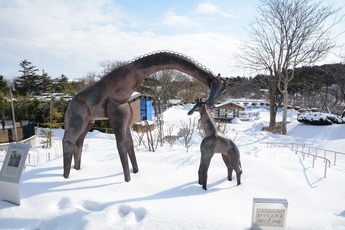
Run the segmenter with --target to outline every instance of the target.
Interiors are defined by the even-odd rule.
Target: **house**
[[[240,120],[245,121],[253,119],[258,119],[260,115],[260,111],[262,108],[266,108],[269,104],[267,100],[261,99],[231,99],[215,106],[214,114],[214,118],[217,120],[224,121],[230,121],[237,116]]]
[[[234,102],[230,101],[225,101],[227,102],[224,102],[215,106],[215,108],[213,112],[213,116],[215,120],[224,121],[231,121],[233,118],[238,117],[239,117],[239,112],[245,110],[245,107],[242,106]]]
[[[133,118],[132,123],[148,120],[148,121],[152,121],[153,119],[153,115],[152,117],[153,111],[153,97],[148,95],[144,95],[138,92],[134,92],[128,101],[128,102],[132,108],[133,112]]]
[[[249,99],[242,98],[238,99],[230,99],[229,101],[233,102],[239,105],[243,105],[246,109],[260,108],[265,106],[269,106],[269,102],[267,100],[263,99]]]

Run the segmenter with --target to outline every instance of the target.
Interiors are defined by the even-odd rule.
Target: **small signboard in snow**
[[[278,230],[285,229],[287,213],[288,203],[286,199],[259,198],[253,198],[252,221],[252,230],[261,229],[267,229]]]
[[[1,169],[0,176],[0,200],[8,201],[15,204],[20,205],[19,187],[19,183],[25,163],[26,159],[29,149],[29,145],[25,144],[17,144],[11,143],[9,147],[4,161]]]

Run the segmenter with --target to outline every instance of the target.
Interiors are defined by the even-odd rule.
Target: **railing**
[[[308,150],[309,151],[305,154],[311,155],[315,155],[318,156],[318,154],[322,154],[323,152],[323,156],[326,158],[329,154],[334,154],[333,161],[333,165],[336,165],[337,157],[337,155],[344,155],[345,157],[345,153],[329,150],[323,149],[322,148],[310,147],[309,147],[310,146],[306,147]],[[315,154],[312,154],[312,152],[315,152]]]
[[[337,155],[344,155],[345,157],[345,153],[341,153],[341,152],[323,149],[309,146],[304,143],[303,144],[297,143],[287,143],[271,142],[267,142],[267,147],[286,147],[290,149],[296,153],[302,153],[303,159],[304,161],[305,159],[305,155],[311,156],[313,157],[312,162],[312,166],[314,169],[315,161],[318,158],[323,159],[325,163],[324,178],[326,178],[327,168],[327,163],[329,168],[331,164],[331,161],[327,158],[328,154],[334,154],[333,166],[334,165],[336,165]],[[321,153],[322,154],[323,152],[323,156],[318,155]]]
[[[333,165],[336,165],[337,161],[337,157],[338,155],[342,155],[345,156],[345,153],[340,152],[336,151],[313,147],[308,145],[304,143],[291,143],[267,142],[267,146],[269,145],[273,145],[279,147],[287,147],[292,150],[295,151],[307,154],[309,155],[307,156],[314,155],[318,156],[319,154],[323,154],[323,157],[325,158],[332,159],[328,156],[331,154],[333,155]]]
[[[26,164],[30,166],[37,166],[43,163],[45,163],[57,158],[61,156],[62,154],[61,147],[58,145],[57,145],[53,147],[55,148],[44,148],[42,149],[41,147],[30,149],[30,150],[27,156]]]
[[[37,152],[34,151],[36,150],[31,149],[30,148],[31,152],[29,152],[26,160],[26,165],[35,167],[36,166],[40,165],[40,164],[48,162],[62,156],[63,153],[62,148],[60,143],[56,145],[55,144],[54,148],[47,148],[42,151],[41,147],[37,148]],[[88,144],[84,144],[83,147],[83,151],[87,151],[89,148]]]

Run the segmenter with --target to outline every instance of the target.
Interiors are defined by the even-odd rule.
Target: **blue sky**
[[[190,56],[207,67],[215,73],[220,73],[224,76],[249,75],[243,70],[234,69],[234,53],[238,48],[238,41],[247,35],[245,28],[254,16],[260,0],[208,0],[204,1],[196,0],[171,0],[167,1],[145,0],[56,0],[52,1],[40,0],[0,0],[0,73],[8,79],[19,76],[19,64],[22,60],[27,59],[54,78],[64,74],[69,78],[80,78],[91,72],[100,73],[102,69],[100,63],[106,61],[126,61],[151,52],[161,50],[170,50],[183,53]],[[328,1],[339,5],[344,3],[340,0]]]

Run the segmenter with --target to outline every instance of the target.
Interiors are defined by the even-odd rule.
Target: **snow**
[[[136,174],[131,173],[131,182],[125,182],[113,135],[101,133],[97,131],[88,133],[85,142],[87,148],[83,153],[81,171],[71,170],[70,178],[64,179],[63,174],[62,156],[46,163],[41,160],[41,164],[35,167],[28,167],[22,176],[20,185],[21,205],[17,206],[0,200],[0,229],[168,229],[250,229],[251,223],[253,198],[283,198],[288,200],[287,229],[345,229],[345,155],[337,156],[337,164],[327,168],[327,177],[324,179],[324,162],[318,158],[313,169],[310,156],[303,160],[302,155],[287,148],[267,148],[267,142],[291,143],[304,143],[308,145],[345,153],[345,138],[344,125],[336,124],[325,126],[312,126],[299,123],[295,117],[288,127],[288,134],[284,136],[261,131],[261,127],[268,123],[268,113],[262,110],[260,120],[244,122],[237,119],[230,125],[230,130],[226,135],[233,139],[240,149],[243,172],[241,186],[236,186],[235,174],[233,181],[227,181],[226,168],[220,156],[216,154],[213,158],[208,173],[208,191],[203,190],[197,182],[197,174],[200,157],[199,147],[201,139],[200,135],[195,132],[189,152],[178,140],[171,148],[169,144],[157,147],[156,152],[151,152],[142,145],[136,147],[136,153],[140,171]],[[192,118],[186,114],[192,105],[176,106],[163,113],[165,129],[172,126],[176,129],[189,119],[198,119],[197,111]],[[54,147],[50,150],[34,148],[28,152],[36,156],[40,150],[44,153],[51,152],[53,156],[61,154],[61,140],[64,130],[54,130]]]

